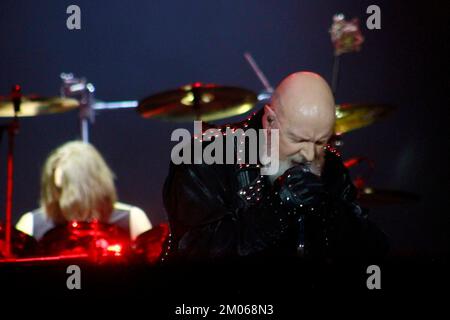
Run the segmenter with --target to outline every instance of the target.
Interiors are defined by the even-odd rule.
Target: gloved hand
[[[303,165],[299,165],[289,169],[281,176],[275,180],[274,185],[275,190],[278,192],[282,203],[291,209],[299,209],[303,207],[310,207],[318,205],[326,201],[328,197],[328,193],[320,177],[312,173]]]
[[[357,190],[353,183],[347,168],[346,169],[342,162],[339,158],[329,155],[327,159],[322,175],[322,179],[324,183],[327,190],[334,202],[344,202],[349,203],[355,201],[357,194]]]

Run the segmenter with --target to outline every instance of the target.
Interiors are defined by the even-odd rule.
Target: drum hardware
[[[19,119],[18,114],[20,113],[22,96],[20,85],[14,85],[11,92],[11,105],[13,109],[14,116],[10,123],[0,128],[1,131],[6,130],[8,134],[7,169],[6,182],[5,215],[4,240],[3,251],[2,255],[7,258],[13,257],[12,244],[12,212],[13,192],[14,182],[13,184],[14,174],[14,150],[15,138],[19,131]]]

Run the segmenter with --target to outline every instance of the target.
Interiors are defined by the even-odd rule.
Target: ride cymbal
[[[363,188],[358,190],[358,199],[359,203],[363,206],[370,207],[374,207],[387,205],[400,204],[404,204],[413,203],[419,201],[420,197],[416,194],[410,192],[400,191],[398,190],[380,189],[368,187]]]
[[[57,97],[24,96],[23,96],[21,99],[20,107],[20,111],[16,116],[23,117],[29,117],[47,114],[51,114],[65,112],[73,109],[78,107],[79,103],[77,100],[73,99]],[[14,117],[14,108],[13,103],[9,97],[0,97],[0,117]]]
[[[150,96],[139,102],[137,110],[144,118],[159,118],[177,122],[197,120],[208,121],[218,120],[245,113],[250,110],[256,105],[257,99],[257,95],[253,92],[239,87],[221,86],[213,84],[205,84],[196,82],[174,90],[167,91]]]
[[[381,104],[362,104],[344,103],[336,106],[336,118],[335,133],[340,134],[345,133],[357,129],[371,125],[373,123],[383,119],[387,117],[394,109],[392,106]]]

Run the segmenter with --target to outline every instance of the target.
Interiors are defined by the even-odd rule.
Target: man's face
[[[277,117],[279,130],[279,152],[280,166],[286,169],[301,164],[307,165],[312,172],[317,175],[321,174],[322,169],[324,162],[325,146],[333,133],[334,123],[334,119],[320,115],[313,108],[308,110],[301,110],[299,115],[286,115]]]
[[[269,130],[278,128],[279,141],[278,145],[279,157],[279,169],[276,175],[282,174],[287,169],[302,164],[306,165],[315,175],[320,175],[324,164],[325,146],[333,133],[335,122],[335,104],[332,92],[325,80],[318,75],[310,72],[298,72],[290,75],[283,80],[273,93],[270,105],[266,105],[263,120],[263,127]]]

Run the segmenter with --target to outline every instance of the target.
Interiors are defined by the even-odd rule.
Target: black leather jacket
[[[367,214],[355,203],[356,192],[349,175],[338,154],[329,148],[326,153],[326,158],[323,175],[329,185],[344,183],[343,193],[325,205],[317,208],[308,208],[308,212],[292,212],[281,203],[267,176],[260,175],[260,165],[192,164],[170,165],[169,173],[164,186],[163,195],[171,229],[171,251],[178,256],[191,257],[229,257],[259,255],[284,255],[299,254],[303,256],[330,259],[342,257],[370,257],[383,255],[387,249],[385,235],[367,219]],[[235,128],[261,128],[262,110],[245,121],[231,126]]]

